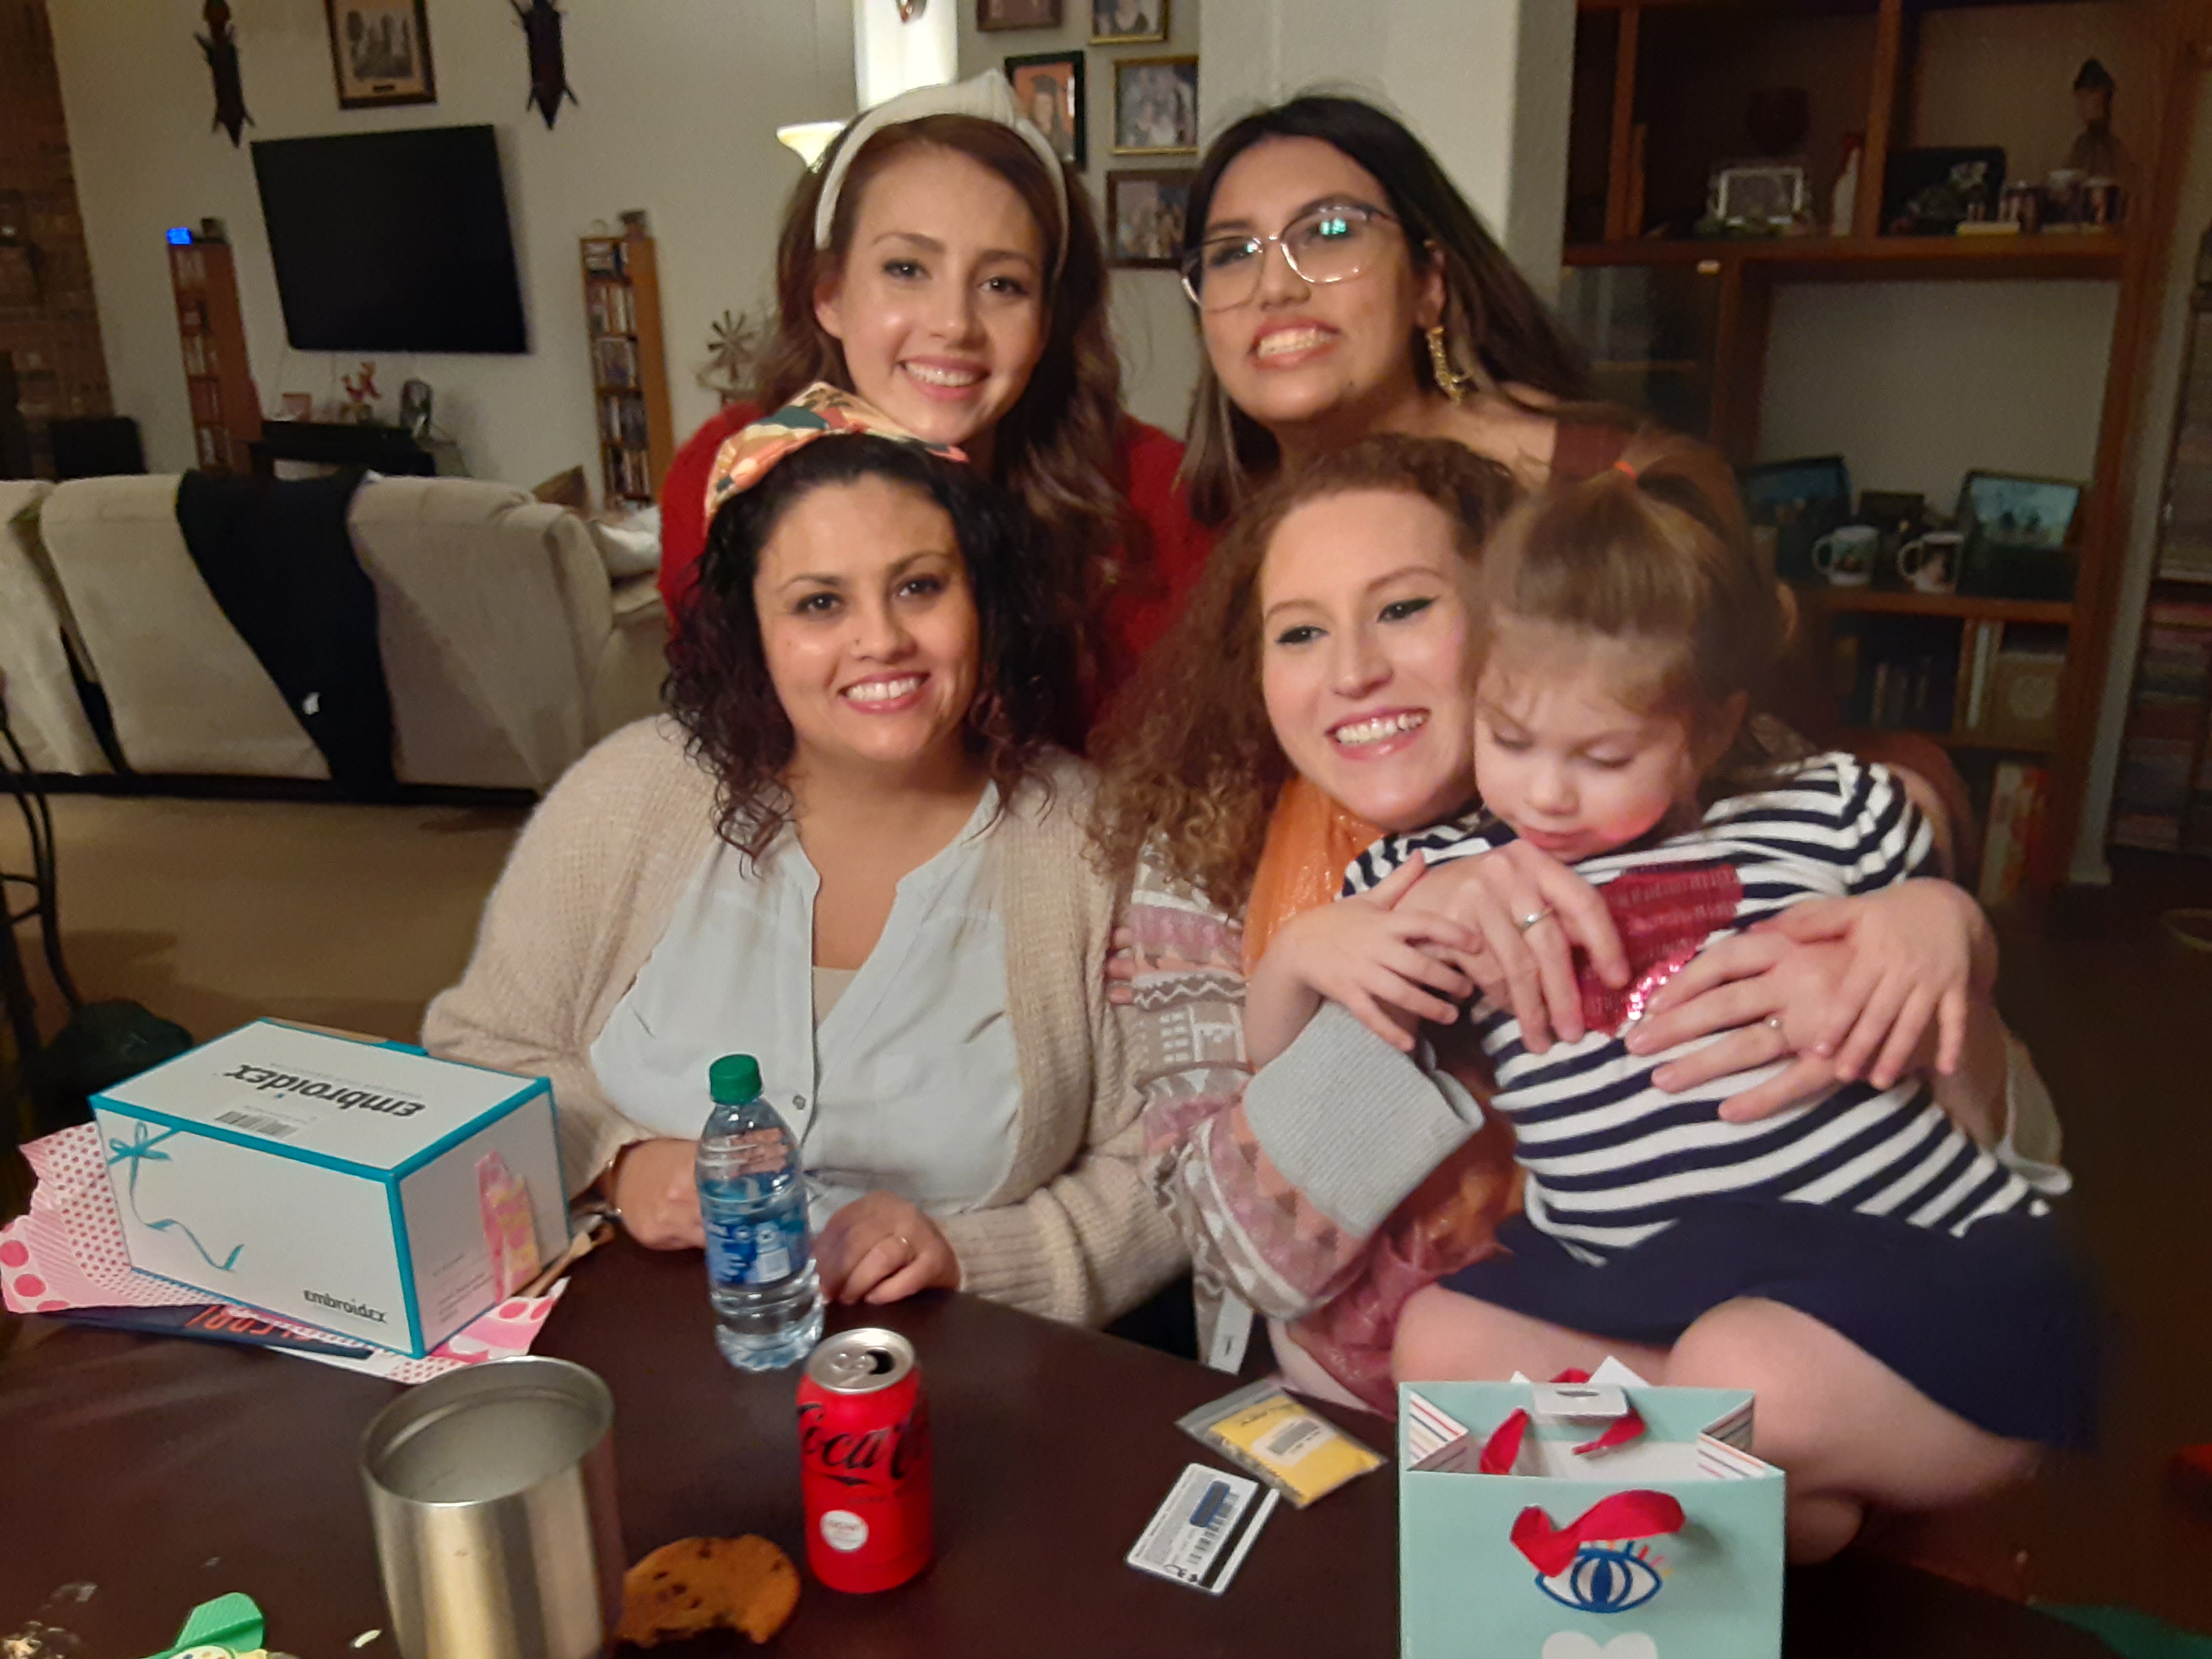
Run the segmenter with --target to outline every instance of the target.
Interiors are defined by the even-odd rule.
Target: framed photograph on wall
[[[1053,27],[1060,27],[1062,20],[1062,0],[975,0],[977,29],[985,32]]]
[[[1198,58],[1194,56],[1124,59],[1115,63],[1114,152],[1138,155],[1195,154],[1198,147]]]
[[[1165,42],[1169,36],[1169,0],[1089,0],[1091,10],[1091,43],[1096,45]]]
[[[339,106],[347,109],[436,102],[425,0],[324,0]]]
[[[1081,169],[1087,162],[1087,121],[1085,107],[1085,58],[1082,51],[1007,57],[1004,64],[1018,109],[1046,137],[1062,162]]]
[[[1186,226],[1189,195],[1196,169],[1116,170],[1107,174],[1106,211],[1109,264],[1118,268],[1176,269]]]

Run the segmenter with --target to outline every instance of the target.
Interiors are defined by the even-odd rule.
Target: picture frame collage
[[[1198,58],[1193,53],[1112,57],[1108,152],[1114,156],[1162,162],[1197,156],[1199,147]],[[1175,270],[1178,260],[1194,164],[1113,168],[1104,175],[1104,229],[1109,264],[1120,268]],[[1007,56],[1003,64],[1018,108],[1047,137],[1065,165],[1086,171],[1091,154],[1087,51],[1079,47]],[[1170,0],[975,0],[976,28],[986,33],[1060,28],[1067,7],[1089,7],[1088,47],[1164,46],[1170,38]]]

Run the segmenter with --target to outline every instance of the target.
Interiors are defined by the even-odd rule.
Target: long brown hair
[[[1187,257],[1202,244],[1212,194],[1228,167],[1246,150],[1271,137],[1304,137],[1326,142],[1376,179],[1412,251],[1431,250],[1440,261],[1448,295],[1443,324],[1450,361],[1482,389],[1521,404],[1516,388],[1525,388],[1548,400],[1538,412],[1551,414],[1599,405],[1582,353],[1500,248],[1430,151],[1397,119],[1358,99],[1310,94],[1245,117],[1223,131],[1207,149],[1190,191],[1182,252]],[[1191,410],[1185,470],[1194,516],[1210,525],[1224,521],[1280,464],[1279,447],[1266,428],[1231,403],[1203,353]],[[1419,383],[1441,395],[1425,343],[1417,337],[1407,344]]]
[[[823,380],[854,390],[842,345],[815,316],[816,294],[826,278],[844,267],[862,198],[876,176],[898,155],[924,146],[954,151],[975,161],[1006,182],[1026,204],[1046,243],[1045,271],[1062,266],[1048,297],[1045,349],[1023,393],[996,428],[993,452],[994,481],[1019,495],[1048,534],[1077,558],[1096,592],[1121,576],[1114,562],[1149,570],[1149,544],[1127,501],[1119,454],[1121,370],[1107,316],[1104,255],[1087,194],[1072,178],[1061,190],[1021,137],[996,122],[945,113],[885,127],[868,137],[844,177],[827,249],[815,246],[815,220],[823,183],[847,135],[840,134],[817,167],[804,175],[787,205],[778,245],[776,324],[752,376],[751,397],[766,410],[780,408],[806,385]],[[1066,224],[1064,263],[1059,243]]]
[[[1528,498],[1500,523],[1477,576],[1474,636],[1478,659],[1519,620],[1542,622],[1608,638],[1633,640],[1650,648],[1650,672],[1629,694],[1649,704],[1678,707],[1700,726],[1738,696],[1754,708],[1763,701],[1790,639],[1795,608],[1752,544],[1735,476],[1717,450],[1688,439],[1648,430],[1632,441],[1614,465],[1580,481],[1560,481]],[[1776,756],[1745,720],[1709,774],[1714,780],[1743,779],[1770,769]]]
[[[1119,875],[1148,851],[1174,877],[1231,915],[1241,913],[1250,893],[1275,801],[1293,770],[1269,722],[1261,692],[1259,579],[1268,547],[1286,517],[1310,502],[1355,491],[1400,491],[1429,501],[1450,520],[1458,553],[1472,565],[1516,488],[1507,469],[1451,440],[1379,434],[1277,480],[1243,512],[1210,560],[1179,621],[1146,659],[1092,742],[1105,776],[1093,830],[1099,866]]]

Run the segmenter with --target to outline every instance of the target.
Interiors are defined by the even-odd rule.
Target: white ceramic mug
[[[1820,538],[1811,549],[1811,562],[1815,570],[1831,584],[1838,586],[1857,586],[1869,584],[1881,533],[1873,526],[1851,525],[1840,527]]]
[[[1958,580],[1965,537],[1957,532],[1930,532],[1899,549],[1895,558],[1899,575],[1922,593],[1939,595],[1954,592]]]

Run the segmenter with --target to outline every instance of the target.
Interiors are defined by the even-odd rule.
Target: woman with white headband
[[[988,72],[961,83],[915,89],[877,106],[849,125],[789,198],[777,253],[777,313],[748,398],[723,410],[678,451],[665,483],[662,590],[674,617],[691,591],[707,526],[700,506],[714,453],[725,439],[817,380],[846,387],[924,439],[960,447],[986,475],[1018,495],[1087,577],[1109,684],[1158,635],[1203,566],[1212,538],[1191,520],[1176,480],[1183,446],[1122,412],[1119,363],[1108,325],[1103,253],[1086,191],[1067,177],[1048,141],[1018,112],[1003,76]]]

